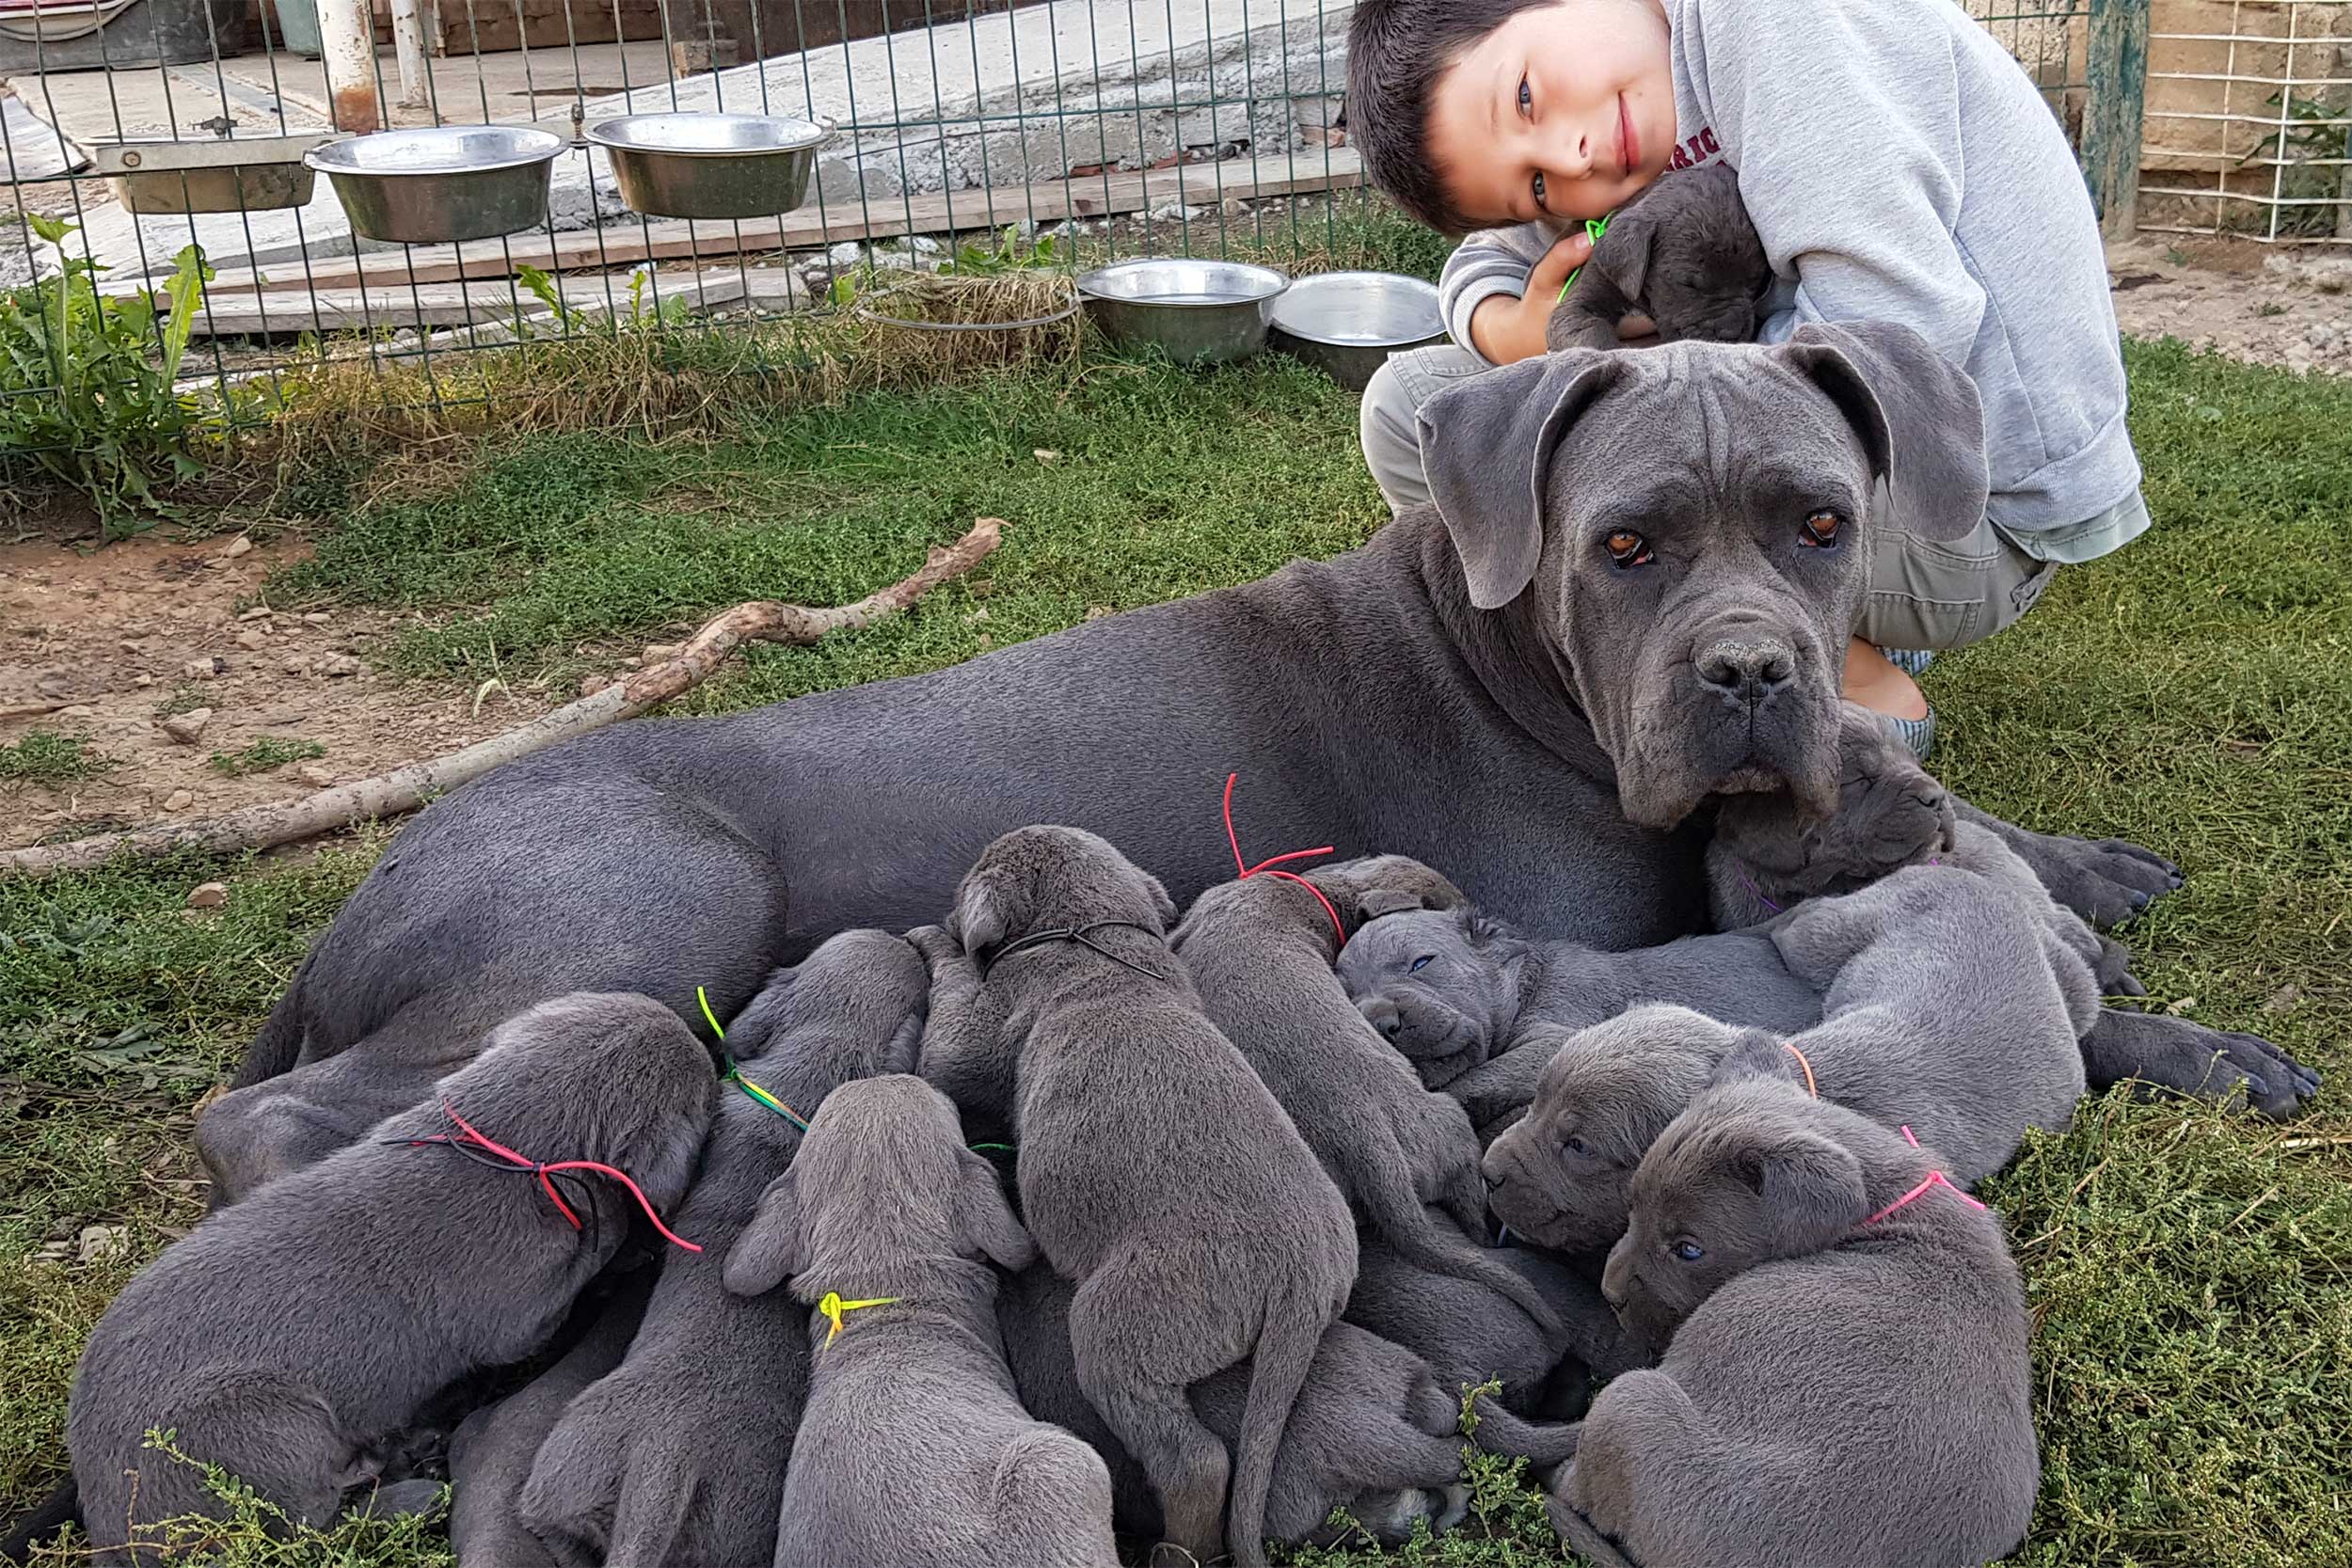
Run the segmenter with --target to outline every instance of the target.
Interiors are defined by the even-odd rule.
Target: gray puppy
[[[1343,1322],[1327,1329],[1283,1433],[1269,1495],[1264,1532],[1277,1540],[1327,1544],[1337,1537],[1325,1527],[1332,1509],[1342,1507],[1377,1537],[1392,1544],[1407,1538],[1416,1520],[1438,1516],[1460,1478],[1459,1401],[1439,1387],[1424,1362],[1400,1347]],[[1096,1449],[1109,1465],[1118,1527],[1125,1532],[1157,1540],[1164,1521],[1143,1472],[1079,1388],[1067,1320],[1075,1287],[1047,1267],[1039,1265],[1009,1281],[998,1299],[1000,1325],[1023,1402],[1035,1416],[1067,1427]],[[1193,1386],[1191,1401],[1200,1419],[1231,1446],[1239,1433],[1251,1371],[1245,1362]]]
[[[92,1539],[104,1561],[136,1560],[125,1544],[154,1521],[216,1508],[197,1470],[141,1451],[150,1428],[174,1428],[183,1452],[223,1465],[299,1521],[325,1523],[343,1488],[373,1473],[377,1446],[410,1423],[432,1394],[466,1373],[528,1358],[558,1329],[580,1292],[628,1236],[639,1205],[623,1184],[594,1173],[533,1171],[532,1162],[595,1161],[627,1173],[659,1214],[684,1196],[716,1093],[707,1053],[675,1014],[643,996],[578,994],[551,1000],[501,1026],[476,1062],[439,1083],[432,1099],[380,1124],[369,1137],[215,1214],[135,1277],[102,1318],[85,1351],[69,1407],[68,1439]],[[526,1162],[516,1166],[463,1132],[452,1113]]]
[[[678,1223],[706,1244],[703,1255],[669,1259],[627,1360],[573,1402],[548,1438],[521,1501],[524,1519],[567,1568],[739,1568],[771,1557],[784,1479],[807,1386],[808,1362],[801,1315],[777,1297],[748,1300],[723,1289],[723,1262],[770,1183],[787,1169],[803,1139],[799,1125],[735,1085],[723,1096]],[[726,1031],[740,1076],[796,1115],[809,1117],[844,1083],[912,1068],[927,998],[924,964],[908,942],[884,931],[856,930],[833,937],[797,967],[778,971]]]
[[[1729,1025],[1678,1006],[1645,1006],[1565,1039],[1544,1069],[1528,1116],[1494,1140],[1484,1164],[1493,1210],[1512,1229],[1550,1246],[1572,1250],[1610,1243],[1623,1229],[1629,1182],[1648,1147],[1736,1054],[1739,1071],[1778,1075],[1890,1128],[1907,1124],[1947,1157],[1953,1177],[1970,1185],[2008,1162],[2029,1127],[2063,1129],[2086,1087],[2077,1030],[2097,1005],[2078,958],[1997,889],[1958,868],[1919,866],[1901,870],[1860,893],[1807,902],[1772,927],[1789,972],[1822,990],[1822,1022],[1790,1038]]]
[[[1015,1119],[1022,1212],[1046,1258],[1079,1287],[1070,1319],[1079,1386],[1146,1473],[1161,1501],[1168,1539],[1204,1563],[1221,1555],[1229,1478],[1231,1549],[1239,1563],[1263,1563],[1263,1530],[1278,1442],[1325,1330],[1340,1315],[1356,1271],[1357,1233],[1349,1208],[1282,1107],[1231,1042],[1206,1020],[1191,979],[1165,944],[1175,911],[1163,887],[1100,838],[1073,828],[1030,827],[989,846],[961,885],[950,930],[984,977],[972,1026],[1009,1032],[1019,1069]],[[1253,1374],[1234,1453],[1192,1411],[1190,1386],[1254,1355]],[[932,1030],[952,1002],[934,993]]]
[[[1616,347],[1619,323],[1630,313],[1648,316],[1663,341],[1692,339],[1740,344],[1753,341],[1774,272],[1739,194],[1736,171],[1723,162],[1659,180],[1612,217],[1592,256],[1547,323],[1546,349]]]
[[[1469,1238],[1484,1230],[1486,1207],[1475,1132],[1460,1102],[1426,1088],[1405,1059],[1373,1032],[1332,972],[1346,921],[1316,883],[1259,875],[1209,889],[1195,901],[1169,943],[1197,984],[1209,1018],[1235,1046],[1279,1102],[1371,1232],[1409,1259],[1428,1268],[1473,1279],[1506,1296],[1551,1333],[1564,1326],[1543,1293]],[[1426,1206],[1433,1204],[1454,1219],[1453,1227],[1435,1223]]]
[[[556,1362],[509,1396],[472,1413],[454,1430],[448,1451],[451,1495],[448,1526],[451,1542],[462,1568],[556,1568],[556,1560],[522,1523],[516,1505],[540,1448],[573,1399],[620,1364],[642,1320],[657,1271],[645,1267],[627,1275],[608,1300],[596,1305],[587,1332]]]
[[[1776,1078],[1721,1085],[1692,1105],[1652,1148],[1634,1180],[1631,1227],[1611,1255],[1605,1286],[1631,1324],[1669,1345],[1658,1370],[1629,1371],[1602,1390],[1582,1427],[1579,1453],[1554,1483],[1549,1513],[1567,1543],[1596,1561],[1656,1568],[1959,1568],[2003,1556],[2021,1540],[2030,1518],[2040,1474],[2031,1418],[2028,1326],[2021,1283],[1997,1219],[1945,1182],[1936,1152]]]
[[[726,1262],[729,1290],[763,1294],[791,1276],[791,1297],[804,1307],[813,1364],[807,1405],[784,1485],[774,1560],[779,1568],[833,1563],[885,1568],[1000,1563],[1011,1568],[1106,1568],[1117,1561],[1109,1479],[1102,1457],[1065,1430],[1032,1419],[1019,1399],[998,1334],[994,1265],[1009,1271],[1028,1267],[1036,1249],[1006,1201],[992,1165],[967,1148],[954,1107],[935,1089],[914,1076],[887,1075],[842,1086],[817,1114],[801,1156],[771,1187]]]

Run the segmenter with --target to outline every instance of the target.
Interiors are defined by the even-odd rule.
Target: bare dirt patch
[[[2119,324],[2126,335],[2142,338],[2172,337],[2245,360],[2296,369],[2352,373],[2352,253],[2314,247],[2305,252],[2239,241],[2149,237],[2108,247],[2107,261]]]
[[[88,551],[48,542],[0,545],[0,746],[41,730],[79,739],[110,765],[92,776],[50,784],[23,780],[0,785],[0,844],[15,846],[165,819],[183,819],[303,795],[482,739],[558,705],[571,694],[494,689],[475,714],[474,690],[453,683],[393,680],[375,672],[368,652],[402,617],[333,606],[270,605],[261,596],[267,572],[302,553],[299,543],[256,544],[232,556],[233,542],[216,537],[193,546],[145,538]],[[211,761],[217,754],[248,767],[283,755],[293,759],[234,776]],[[167,722],[186,734],[199,708],[211,711],[190,736],[175,736]]]

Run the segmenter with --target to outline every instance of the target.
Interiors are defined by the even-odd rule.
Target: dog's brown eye
[[[1830,547],[1836,545],[1842,520],[1835,512],[1824,510],[1810,515],[1805,520],[1801,531],[1800,545],[1811,547]]]
[[[1622,569],[1646,564],[1654,556],[1644,536],[1630,530],[1616,530],[1605,537],[1604,544],[1615,565]]]

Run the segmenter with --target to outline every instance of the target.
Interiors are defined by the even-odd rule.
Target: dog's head
[[[1571,350],[1455,381],[1422,409],[1422,450],[1435,504],[1460,558],[1471,606],[1496,610],[1531,594],[1539,632],[1565,659],[1574,700],[1616,764],[1622,810],[1642,825],[1672,827],[1712,793],[1788,791],[1814,816],[1836,808],[1840,682],[1845,651],[1867,588],[1873,532],[1892,525],[1931,540],[1962,537],[1982,519],[1988,485],[1980,409],[1973,385],[1907,327],[1872,324],[1804,327],[1778,347],[1684,342],[1629,354]]]
[[[854,929],[829,938],[798,965],[773,971],[751,1004],[728,1025],[725,1044],[736,1059],[749,1064],[773,1054],[786,1056],[793,1066],[834,1067],[824,1086],[885,1072],[912,1070],[928,1005],[930,979],[925,957],[908,940],[880,929]]]
[[[1705,1091],[1658,1137],[1632,1178],[1629,1227],[1609,1256],[1602,1291],[1629,1330],[1655,1346],[1664,1346],[1676,1327],[1723,1284],[1759,1263],[1815,1253],[1863,1222],[1867,1212],[1863,1168],[1855,1153],[1837,1136],[1838,1122],[1851,1117],[1807,1096],[1805,1089],[1776,1069],[1735,1077]]]
[[[1525,947],[1503,927],[1467,908],[1391,913],[1367,922],[1341,951],[1336,969],[1345,990],[1372,1027],[1412,1062],[1433,1087],[1490,1058],[1502,1027],[1517,1011],[1517,984],[1506,967],[1509,957]]]
[[[1568,1037],[1545,1067],[1527,1114],[1490,1145],[1483,1164],[1491,1210],[1513,1231],[1557,1251],[1576,1251],[1606,1246],[1625,1233],[1629,1185],[1650,1145],[1708,1082],[1721,1057],[1738,1042],[1741,1032],[1678,1005],[1654,1005],[1635,1008]]]
[[[1838,733],[1838,791],[1836,810],[1826,817],[1810,816],[1790,795],[1730,796],[1718,807],[1709,859],[1728,857],[1735,864],[1731,886],[1784,910],[1808,897],[1851,893],[1903,867],[1953,852],[1958,831],[1953,799],[1870,710],[1846,703]],[[1716,911],[1719,926],[1745,925],[1761,916],[1744,909]]]
[[[1176,909],[1165,887],[1097,834],[1066,826],[1041,825],[1015,830],[992,842],[961,881],[945,927],[984,973],[1006,943],[1040,930],[1078,927],[1100,922],[1128,922],[1166,935],[1176,920]]]
[[[1595,249],[1591,264],[1602,271],[1626,297],[1642,305],[1664,341],[1696,340],[1745,343],[1756,337],[1761,303],[1771,290],[1773,275],[1767,254],[1740,198],[1735,170],[1721,163],[1657,182],[1614,218]]]

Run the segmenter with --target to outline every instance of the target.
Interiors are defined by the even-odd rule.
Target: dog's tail
[[[231,1088],[244,1088],[285,1073],[295,1065],[304,1040],[300,998],[309,965],[307,959],[270,1011],[254,1041],[250,1044],[230,1084]]]
[[[27,1561],[34,1547],[67,1525],[82,1523],[78,1487],[71,1474],[61,1480],[43,1500],[13,1523],[5,1539],[0,1541],[0,1562],[16,1564]]]
[[[1547,1513],[1558,1535],[1580,1558],[1597,1568],[1639,1568],[1615,1542],[1604,1534],[1582,1514],[1558,1496],[1549,1496],[1545,1500]]]
[[[1582,1422],[1543,1423],[1528,1422],[1487,1397],[1480,1396],[1475,1406],[1477,1420],[1471,1434],[1472,1441],[1485,1451],[1527,1459],[1534,1468],[1548,1469],[1576,1456]]]
[[[1265,1568],[1264,1526],[1276,1454],[1292,1410],[1305,1384],[1327,1323],[1337,1314],[1333,1303],[1291,1298],[1287,1293],[1268,1303],[1267,1313],[1257,1347],[1235,1451],[1228,1519],[1229,1546],[1237,1568]]]
[[[682,1560],[688,1515],[696,1497],[697,1487],[678,1481],[676,1467],[662,1465],[634,1472],[624,1481],[612,1522],[610,1544],[605,1560],[610,1565],[650,1568]]]

